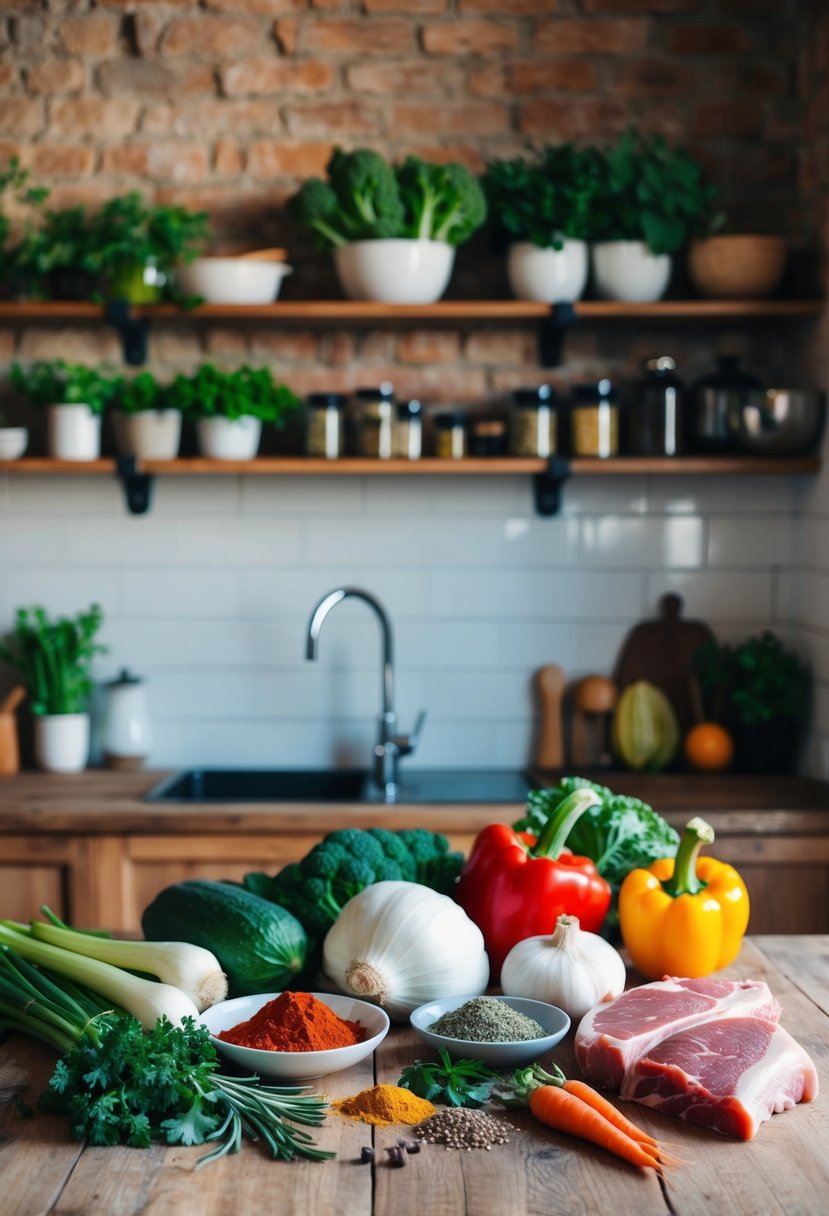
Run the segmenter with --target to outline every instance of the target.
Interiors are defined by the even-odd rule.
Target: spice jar
[[[574,386],[571,413],[570,438],[571,453],[576,456],[604,458],[616,456],[619,450],[619,410],[617,393],[609,379],[603,379],[594,384]]]
[[[676,362],[670,355],[648,359],[645,365],[646,375],[637,385],[629,413],[629,439],[631,453],[643,456],[678,456],[684,451],[683,382],[676,374]]]
[[[467,453],[468,414],[461,410],[454,410],[437,413],[433,416],[434,431],[434,447],[436,456],[445,459],[463,459]]]
[[[342,455],[344,438],[344,423],[346,399],[343,394],[331,393],[314,393],[307,396],[306,437],[306,453],[310,456],[334,459]]]
[[[544,384],[534,388],[518,388],[512,392],[512,411],[510,419],[510,454],[521,457],[549,457],[557,451],[557,422],[553,391],[549,385]]]
[[[414,460],[420,458],[422,454],[422,408],[419,400],[411,400],[398,404],[397,411],[395,433],[395,454],[398,458]]]
[[[499,418],[479,418],[473,420],[470,426],[470,430],[468,446],[469,454],[478,457],[495,457],[505,455],[507,447],[507,430],[505,422]]]
[[[358,389],[354,394],[354,416],[356,436],[355,446],[357,455],[371,458],[390,459],[394,452],[394,397],[393,386],[388,382],[384,382],[375,388]]]

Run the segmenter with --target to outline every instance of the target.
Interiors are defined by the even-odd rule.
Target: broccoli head
[[[409,237],[445,241],[455,246],[467,241],[484,222],[487,214],[487,202],[482,186],[469,170],[460,162],[451,162],[445,165],[429,163],[416,156],[409,156],[397,170],[400,192],[406,212],[405,235]]]
[[[329,184],[318,178],[309,178],[302,185],[298,192],[287,200],[287,208],[290,215],[296,223],[311,230],[314,242],[319,249],[328,249],[345,244],[349,238],[344,228],[338,197]]]
[[[372,150],[360,148],[350,152],[335,147],[327,167],[328,178],[337,199],[342,222],[351,240],[387,238],[400,236],[404,213],[395,171],[382,155]]]

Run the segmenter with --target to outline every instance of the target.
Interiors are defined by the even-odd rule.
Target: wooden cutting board
[[[630,684],[640,680],[649,681],[664,692],[675,710],[683,736],[701,718],[695,682],[692,678],[691,660],[694,653],[704,643],[715,640],[713,632],[703,621],[681,619],[682,601],[679,595],[670,593],[663,596],[660,602],[660,614],[656,619],[641,622],[630,631],[622,647],[614,675],[615,682],[620,693]]]

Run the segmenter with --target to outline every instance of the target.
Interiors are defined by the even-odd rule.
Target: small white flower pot
[[[644,241],[607,241],[595,243],[592,247],[592,261],[594,285],[596,292],[601,298],[623,302],[652,302],[660,299],[667,289],[672,269],[672,257],[667,254],[653,254]]]
[[[90,719],[87,713],[76,714],[39,715],[34,718],[34,757],[39,768],[47,772],[70,773],[83,771],[88,764],[90,741]]]
[[[167,409],[163,410],[144,410],[130,415],[117,410],[113,417],[118,448],[122,455],[148,460],[172,460],[178,456],[182,425],[182,415],[178,410]]]
[[[438,301],[448,286],[454,266],[455,248],[445,241],[402,239],[381,239],[352,242],[335,250],[335,265],[344,294],[350,299],[405,304],[428,304]]]
[[[256,456],[260,444],[262,424],[260,419],[247,415],[234,421],[222,416],[198,419],[196,423],[197,438],[201,454],[207,458],[219,460],[250,460]]]
[[[589,269],[588,245],[585,241],[565,238],[562,250],[542,248],[530,242],[518,242],[510,245],[507,262],[507,273],[512,293],[518,299],[548,303],[580,300],[586,286]]]
[[[48,406],[48,448],[50,456],[56,459],[68,461],[86,461],[98,459],[101,451],[101,416],[94,413],[87,404],[60,403]]]

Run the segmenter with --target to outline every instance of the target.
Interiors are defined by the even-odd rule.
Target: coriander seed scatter
[[[539,1023],[516,1010],[502,1001],[492,997],[480,996],[466,1002],[458,1008],[444,1014],[428,1027],[430,1032],[459,1040],[493,1043],[520,1042],[545,1037],[545,1031]]]

